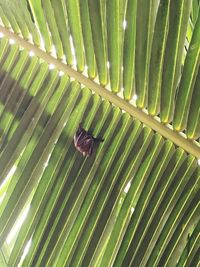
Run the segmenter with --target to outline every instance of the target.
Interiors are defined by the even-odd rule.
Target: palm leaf
[[[109,0],[82,1],[46,0],[25,0],[21,1],[1,0],[0,5],[0,138],[0,266],[103,266],[197,266],[199,261],[200,168],[197,163],[200,156],[199,139],[200,135],[199,54],[200,9],[198,0],[163,1]],[[102,137],[104,142],[96,144],[91,157],[83,157],[74,147],[73,138],[80,124],[96,137]]]

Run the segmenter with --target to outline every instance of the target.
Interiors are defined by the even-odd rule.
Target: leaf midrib
[[[94,81],[90,79],[82,74],[46,52],[41,49],[13,32],[0,25],[0,31],[4,34],[6,38],[13,39],[19,46],[24,48],[35,53],[35,55],[42,59],[49,64],[54,64],[56,68],[62,71],[82,84],[89,88],[96,93],[105,99],[106,99],[112,103],[116,106],[125,111],[142,122],[149,127],[159,133],[166,138],[170,140],[175,144],[180,147],[184,149],[184,150],[197,158],[200,158],[200,146],[198,142],[186,139],[185,134],[176,132],[168,125],[160,123],[160,119],[157,117],[152,117],[148,115],[145,111],[137,108],[130,103],[121,98],[117,95],[109,91]]]

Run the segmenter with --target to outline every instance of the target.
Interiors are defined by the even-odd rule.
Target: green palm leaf
[[[198,0],[163,1],[109,0],[83,0],[77,1],[51,0],[0,0],[0,7],[0,246],[0,267],[30,266],[69,267],[150,266],[198,266],[199,261],[200,179],[200,147],[199,143],[200,127],[199,53],[200,49],[200,6]],[[92,157],[85,157],[75,148],[73,138],[80,124],[95,137],[101,137],[105,141],[95,143]]]

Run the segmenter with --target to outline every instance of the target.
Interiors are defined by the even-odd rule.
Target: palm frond
[[[94,0],[73,1],[55,0],[24,0],[20,1],[0,0],[1,31],[0,40],[0,222],[0,266],[68,266],[72,267],[85,266],[197,266],[199,260],[200,168],[197,161],[200,157],[199,139],[200,135],[200,92],[199,88],[200,40],[200,15],[199,0],[182,0],[178,1]],[[104,142],[96,144],[92,157],[83,157],[75,148],[73,138],[80,124],[96,137],[104,138]]]

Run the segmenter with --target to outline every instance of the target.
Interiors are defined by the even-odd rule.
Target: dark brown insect
[[[97,142],[103,142],[103,139],[101,138],[95,138],[92,134],[81,127],[81,124],[79,124],[79,127],[77,131],[74,136],[74,144],[76,148],[79,152],[83,154],[83,156],[91,156],[93,151],[94,145]]]

